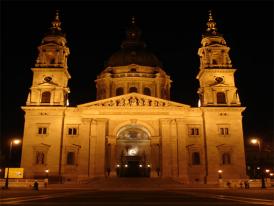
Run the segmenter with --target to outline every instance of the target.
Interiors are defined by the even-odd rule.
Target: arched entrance
[[[151,151],[149,133],[146,128],[139,125],[127,125],[119,130],[117,136],[116,159],[116,170],[117,176],[122,177],[150,177],[151,164],[150,159],[151,155]]]

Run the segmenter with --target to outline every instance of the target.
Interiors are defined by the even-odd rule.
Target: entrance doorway
[[[146,164],[141,161],[142,158],[138,156],[133,156],[135,157],[130,156],[126,156],[122,159],[124,159],[123,164],[118,164],[117,167],[117,176],[122,177],[150,177],[150,164]]]
[[[151,150],[149,134],[146,129],[139,125],[127,125],[121,129],[118,133],[116,152],[116,170],[117,176],[122,177],[150,177],[150,171],[151,167],[150,162]]]

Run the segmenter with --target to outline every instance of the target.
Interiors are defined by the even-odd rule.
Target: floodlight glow
[[[13,140],[13,143],[16,144],[20,144],[21,142],[21,140],[17,139]]]
[[[259,142],[259,140],[254,138],[249,141],[253,144],[258,144]]]
[[[218,173],[222,173],[223,171],[222,170],[218,170]]]

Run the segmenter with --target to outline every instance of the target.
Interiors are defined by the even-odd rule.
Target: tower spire
[[[207,32],[211,33],[211,34],[215,35],[217,34],[217,30],[216,23],[213,18],[212,16],[212,12],[213,11],[209,10],[209,18],[207,24]]]
[[[55,18],[52,22],[52,28],[55,29],[59,30],[60,32],[61,28],[61,22],[59,16],[59,10],[56,10],[56,13]]]

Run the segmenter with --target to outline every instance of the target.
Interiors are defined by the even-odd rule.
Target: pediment
[[[77,107],[83,108],[84,107],[175,107],[190,108],[190,106],[188,105],[183,104],[163,99],[149,96],[137,93],[129,93],[131,94],[127,94],[109,98],[92,102],[79,105]]]

